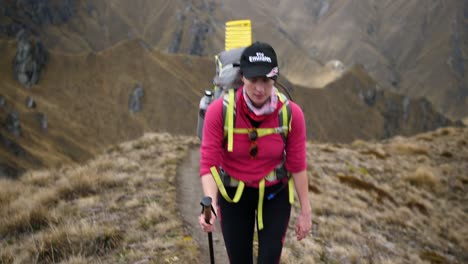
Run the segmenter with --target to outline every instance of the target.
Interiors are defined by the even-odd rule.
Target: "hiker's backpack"
[[[202,139],[202,133],[204,121],[204,116],[207,109],[211,102],[225,94],[230,89],[236,89],[242,85],[240,70],[240,58],[245,48],[237,48],[224,51],[216,55],[215,58],[216,71],[213,80],[213,84],[214,86],[212,90],[206,90],[204,95],[200,101],[198,118],[197,129],[197,134],[200,139]]]

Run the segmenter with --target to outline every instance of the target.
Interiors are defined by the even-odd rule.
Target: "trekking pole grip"
[[[203,206],[203,211],[206,223],[209,224],[211,219],[212,202],[212,198],[208,196],[204,196],[201,201],[201,205]]]

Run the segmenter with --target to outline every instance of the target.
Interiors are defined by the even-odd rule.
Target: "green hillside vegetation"
[[[313,233],[302,242],[295,241],[292,221],[289,228],[282,263],[466,263],[468,259],[468,230],[466,226],[467,212],[468,128],[443,128],[408,138],[400,137],[374,142],[356,141],[351,144],[308,143],[307,148],[310,201],[313,211]],[[177,175],[177,171],[188,150],[199,146],[199,140],[193,137],[149,133],[138,139],[113,146],[104,153],[81,165],[64,166],[56,169],[29,171],[17,180],[0,179],[0,232],[0,263],[132,263],[139,262],[162,263],[198,263],[207,241],[195,241],[183,221],[195,221],[196,216],[182,216],[178,213],[177,196],[182,195],[175,184],[175,177],[187,177],[183,180],[198,182],[198,172],[194,171],[192,175]],[[192,206],[199,206],[196,200]]]

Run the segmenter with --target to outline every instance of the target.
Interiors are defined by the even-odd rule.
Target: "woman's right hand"
[[[201,176],[201,181],[204,195],[208,197],[211,197],[211,209],[213,210],[217,210],[217,193],[218,191],[217,186],[214,179],[211,175],[211,173],[208,173]],[[205,223],[205,217],[203,213],[199,216],[199,225],[203,231],[208,232],[213,232],[215,229],[214,225],[216,217],[216,216],[212,210],[211,215],[211,217],[209,223]]]
[[[216,219],[216,217],[212,212],[211,217],[211,218],[209,223],[206,223],[204,214],[203,213],[199,215],[198,221],[199,219],[199,224],[201,228],[204,232],[213,232],[215,231],[215,227],[214,223]]]

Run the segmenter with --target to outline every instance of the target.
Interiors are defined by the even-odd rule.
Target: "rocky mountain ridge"
[[[135,138],[149,131],[161,131],[179,134],[195,134],[199,99],[203,90],[210,87],[211,75],[206,74],[206,69],[214,68],[214,62],[208,59],[178,55],[171,55],[148,49],[141,41],[128,41],[95,55],[69,56],[54,52],[50,53],[48,65],[41,74],[41,82],[29,88],[22,87],[11,74],[8,61],[0,62],[0,77],[4,80],[0,96],[4,104],[0,109],[0,116],[2,141],[1,150],[3,174],[13,176],[20,174],[27,169],[54,166],[75,161],[83,161],[100,152],[105,147],[120,141]],[[357,66],[343,72],[341,77],[324,89],[314,90],[298,87],[292,92],[293,100],[304,108],[309,139],[333,142],[349,142],[356,139],[382,139],[397,135],[407,135],[455,124],[433,110],[427,102],[410,99],[378,89],[378,85],[361,67]],[[12,61],[15,55],[16,42],[0,42]]]
[[[408,136],[417,133],[434,130],[444,126],[464,126],[461,122],[454,122],[437,112],[429,101],[424,98],[415,99],[385,90],[376,81],[372,79],[361,65],[355,65],[344,71],[339,78],[330,83],[323,89],[313,89],[297,86],[293,94],[294,101],[301,105],[305,113],[308,132],[308,138],[319,141],[334,142],[350,142],[357,139],[367,140],[388,138],[398,135]]]
[[[6,60],[0,62],[1,85],[0,104],[2,175],[20,175],[25,169],[59,165],[64,162],[86,160],[110,144],[134,138],[148,131],[163,131],[180,134],[194,134],[198,101],[204,89],[209,88],[214,70],[212,58],[177,55],[159,51],[187,53],[199,56],[219,49],[224,15],[219,12],[230,7],[241,12],[242,5],[221,4],[214,1],[164,1],[142,2],[130,6],[124,1],[107,2],[81,1],[8,1],[0,5],[0,35],[10,36],[10,39],[0,39],[0,49]],[[323,65],[310,54],[305,57],[300,53],[289,54],[291,46],[298,47],[297,37],[281,22],[272,27],[277,29],[287,45],[279,45],[277,49],[282,55],[282,78],[289,87],[297,86],[292,97],[305,109],[309,139],[333,142],[349,142],[356,139],[382,139],[398,135],[410,135],[444,126],[457,124],[442,116],[425,100],[395,94],[369,76],[366,66],[346,66],[337,59]],[[288,80],[297,78],[292,72],[304,72],[304,68],[312,70],[310,82],[325,89],[312,89],[291,84]],[[322,0],[319,5],[310,6],[316,24],[337,6]],[[254,9],[245,9],[253,15],[263,9],[264,20],[271,9],[257,2]],[[257,32],[264,26],[254,20],[254,36],[267,37],[264,32]],[[149,9],[142,13],[141,8],[156,5],[158,10]],[[171,27],[174,18],[178,29]],[[290,71],[292,66],[302,70]],[[172,122],[183,119],[187,122]],[[306,50],[298,46],[301,53]],[[280,19],[285,15],[277,14]],[[177,16],[170,16],[175,11]]]
[[[467,53],[468,1],[451,1],[435,0],[430,3],[424,0],[409,1],[404,0],[382,1],[365,0],[361,1],[334,0],[306,1],[289,3],[245,0],[228,2],[217,0],[140,1],[132,4],[123,0],[109,2],[81,1],[8,1],[0,7],[0,13],[5,15],[0,21],[0,32],[13,36],[22,28],[27,28],[40,37],[47,49],[76,54],[101,51],[123,40],[140,39],[148,45],[162,51],[195,55],[211,56],[223,49],[224,22],[229,20],[252,18],[254,39],[272,42],[280,55],[282,71],[293,83],[307,87],[317,87],[321,85],[316,76],[327,62],[338,59],[345,65],[362,64],[374,79],[378,81],[384,89],[389,89],[413,98],[425,97],[434,104],[437,110],[454,119],[464,119],[468,114]]]

